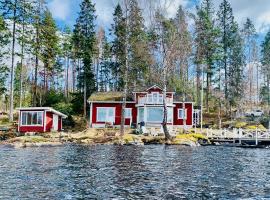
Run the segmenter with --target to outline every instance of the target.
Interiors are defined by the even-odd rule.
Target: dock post
[[[239,141],[240,146],[241,145],[241,141],[242,133],[242,129],[240,128],[238,133]]]
[[[256,137],[255,139],[256,143],[256,147],[258,144],[258,129],[256,127]]]

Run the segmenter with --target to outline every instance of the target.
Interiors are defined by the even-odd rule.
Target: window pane
[[[23,112],[22,113],[22,125],[27,125],[27,113]]]
[[[107,117],[106,121],[108,122],[112,122],[112,124],[115,120],[113,119],[115,119],[114,112],[114,108],[105,108],[107,111]]]
[[[125,118],[131,118],[131,108],[125,108]]]
[[[37,123],[38,125],[42,125],[42,115],[43,113],[42,112],[38,112]]]
[[[153,102],[155,103],[159,102],[157,101],[158,95],[157,93],[153,93]]]
[[[168,107],[167,110],[167,122],[170,122],[170,124],[173,120],[173,108],[172,107]]]
[[[138,108],[138,113],[139,111],[138,116],[138,123],[142,122],[143,120],[144,122],[144,108]]]
[[[33,112],[32,115],[32,125],[36,125],[37,123],[37,112]]]
[[[31,125],[32,119],[32,113],[28,112],[27,115],[27,124],[25,125]]]
[[[106,120],[106,109],[104,108],[97,108],[97,121],[101,122],[105,122]]]
[[[178,112],[178,118],[181,119],[185,119],[183,118],[187,119],[186,118],[187,109],[185,109],[185,113],[183,109],[179,109]]]
[[[156,107],[154,108],[147,108],[147,122],[162,122],[163,120],[163,108],[161,107]]]

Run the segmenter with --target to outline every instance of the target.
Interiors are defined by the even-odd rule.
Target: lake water
[[[14,149],[0,146],[0,199],[100,199],[246,199],[270,199],[270,149],[246,149],[227,147],[200,147],[192,148],[188,147],[156,145],[142,146],[115,146],[105,145],[89,146],[68,145],[60,147]]]

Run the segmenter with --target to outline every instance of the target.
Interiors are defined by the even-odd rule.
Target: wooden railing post
[[[258,144],[258,129],[256,127],[256,137],[255,139],[256,143],[256,147]]]
[[[240,127],[238,134],[239,140],[239,144],[241,144],[242,133],[242,129]]]

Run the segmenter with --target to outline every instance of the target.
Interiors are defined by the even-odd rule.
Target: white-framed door
[[[55,114],[53,114],[53,131],[58,131],[58,118],[59,116]]]

